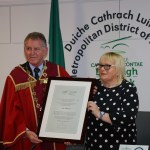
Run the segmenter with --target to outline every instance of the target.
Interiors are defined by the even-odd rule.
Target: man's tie
[[[35,69],[34,67],[35,77],[38,81],[39,77],[39,74],[38,74],[40,70],[37,66]]]

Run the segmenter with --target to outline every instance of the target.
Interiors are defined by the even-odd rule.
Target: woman
[[[105,150],[118,150],[120,144],[136,144],[136,140],[137,132],[136,125],[135,123],[139,106],[139,102],[136,87],[125,79],[125,66],[124,59],[121,55],[112,52],[108,52],[101,56],[98,66],[100,79],[96,81],[97,92],[94,97],[93,100],[88,102],[88,107],[89,115],[88,122],[86,139],[85,148],[87,150],[96,150],[100,149]]]

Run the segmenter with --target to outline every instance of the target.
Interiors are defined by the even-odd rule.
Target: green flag
[[[51,5],[50,16],[50,20],[49,37],[49,47],[50,45],[49,59],[50,61],[59,65],[60,65],[65,68],[65,63],[64,56],[63,45],[61,33],[59,21],[59,9],[58,0],[51,0]]]

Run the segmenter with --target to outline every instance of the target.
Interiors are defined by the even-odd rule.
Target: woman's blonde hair
[[[116,65],[117,73],[118,81],[123,80],[121,79],[125,79],[125,64],[124,59],[120,54],[112,52],[108,52],[104,54],[100,57],[99,63],[106,61],[109,61],[107,60],[114,62],[115,67]]]

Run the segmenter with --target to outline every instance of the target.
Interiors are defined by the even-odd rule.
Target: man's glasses
[[[109,70],[112,66],[116,66],[115,65],[105,64],[106,65],[101,64],[97,64],[97,65],[99,68],[100,69],[104,67],[105,70]]]

